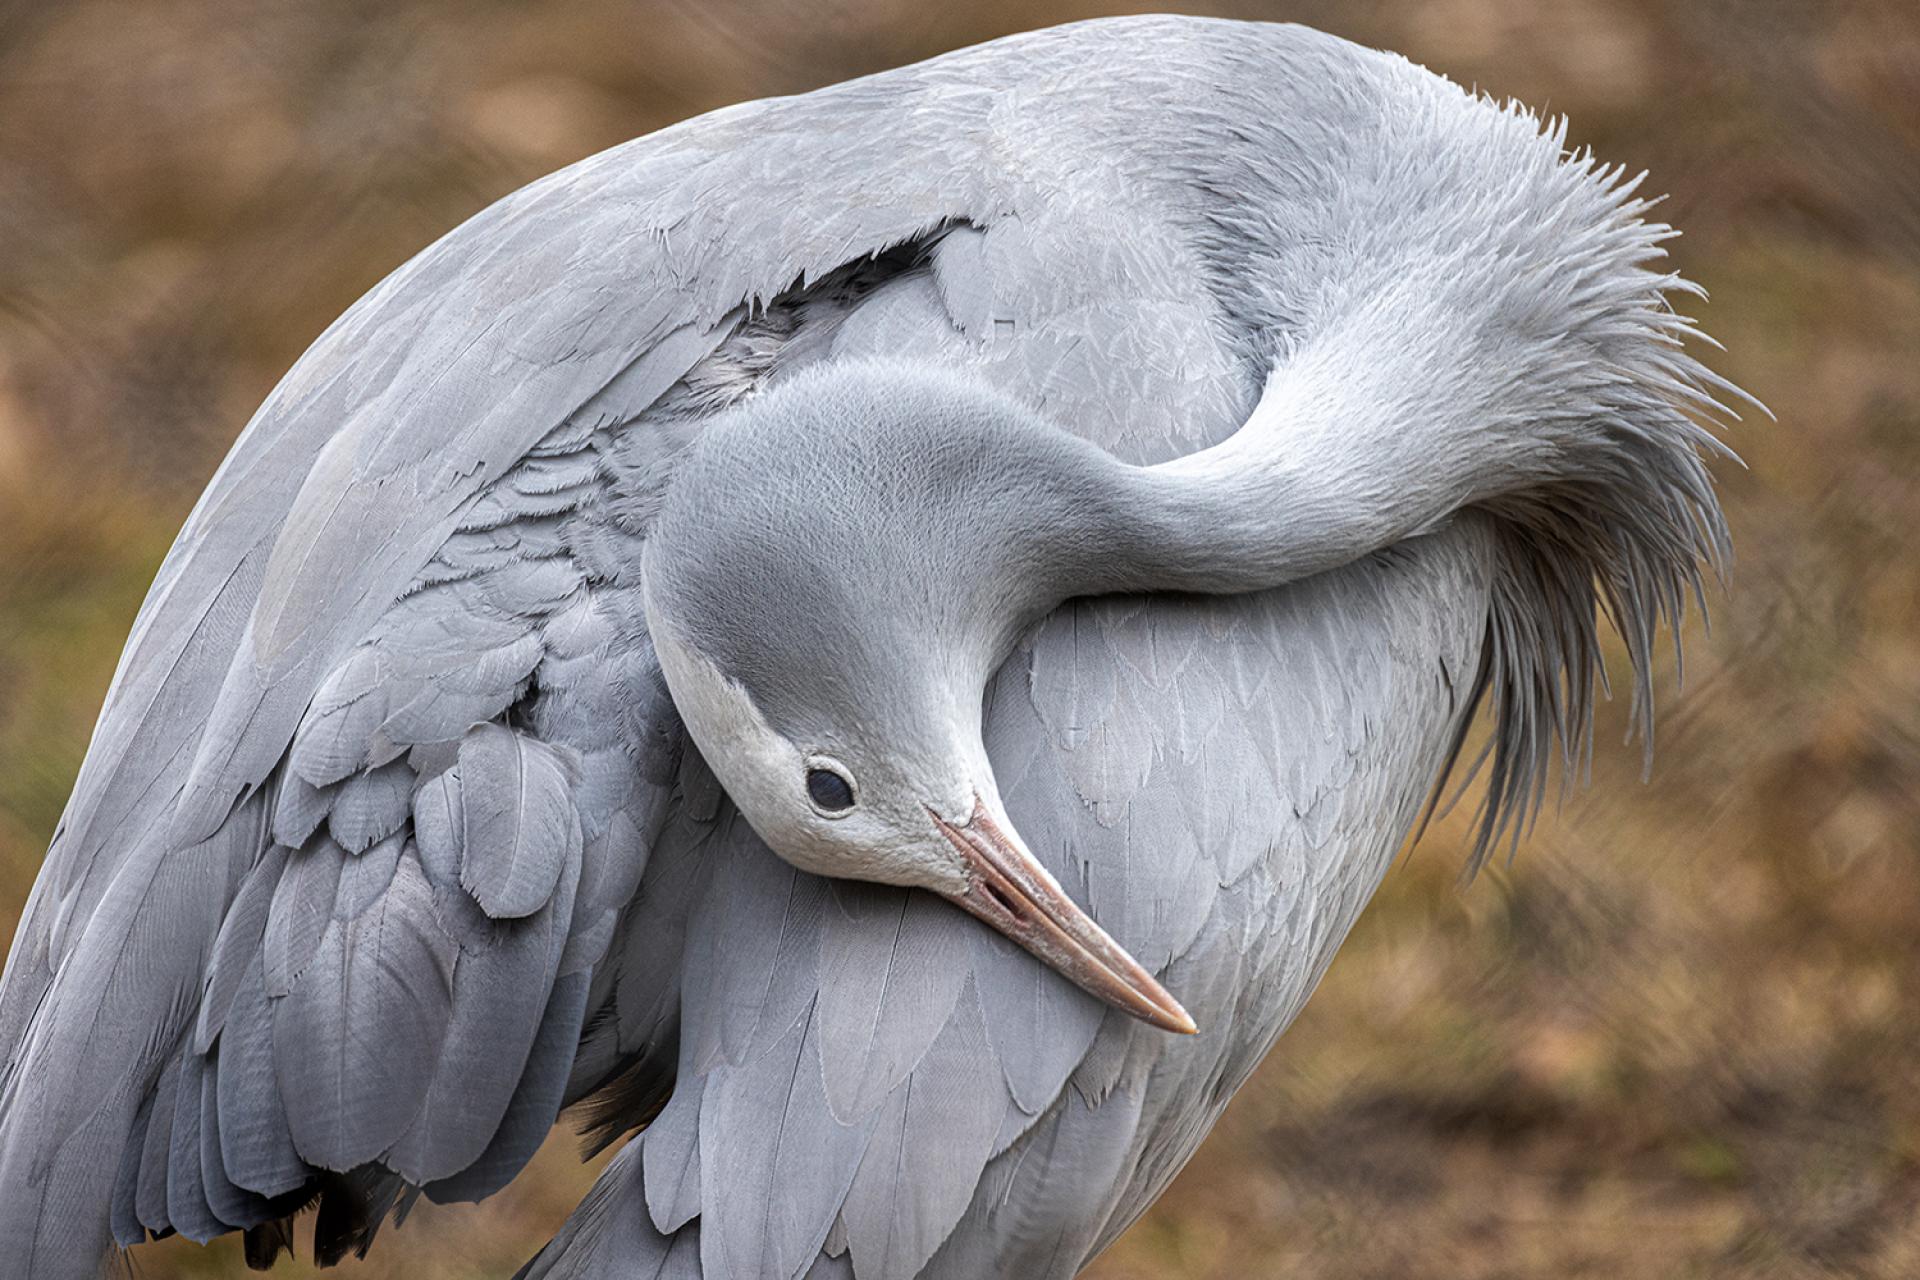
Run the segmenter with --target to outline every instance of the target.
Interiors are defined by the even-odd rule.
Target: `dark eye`
[[[826,814],[839,814],[851,809],[855,803],[852,786],[848,779],[837,771],[825,768],[815,767],[807,772],[806,783],[809,796],[816,809]]]

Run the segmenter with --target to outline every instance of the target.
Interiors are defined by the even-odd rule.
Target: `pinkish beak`
[[[997,824],[979,798],[968,822],[955,826],[933,813],[935,824],[965,860],[968,882],[964,891],[946,896],[952,901],[1028,951],[1082,990],[1149,1024],[1173,1032],[1193,1034],[1197,1025],[1174,997],[1067,896],[1056,881],[1019,842]]]

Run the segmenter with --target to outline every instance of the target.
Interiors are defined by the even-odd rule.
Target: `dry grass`
[[[1610,749],[1624,717],[1605,715],[1594,785],[1544,820],[1513,865],[1459,886],[1460,823],[1445,824],[1394,873],[1301,1019],[1167,1198],[1095,1268],[1102,1277],[1902,1277],[1920,1274],[1920,962],[1920,203],[1920,13],[1910,4],[1450,0],[1422,7],[1324,2],[1222,9],[1309,21],[1572,116],[1575,139],[1651,171],[1686,237],[1675,257],[1714,293],[1703,320],[1731,349],[1717,364],[1777,411],[1736,436],[1751,470],[1722,473],[1740,560],[1711,634],[1690,634],[1687,690],[1667,693],[1656,770],[1642,786],[1637,752]],[[359,3],[277,6],[72,0],[0,18],[0,929],[11,927],[58,815],[132,611],[185,508],[254,402],[333,314],[428,238],[520,182],[598,147],[725,101],[797,89],[1101,5],[999,3],[946,12],[893,0],[864,4]],[[507,1276],[588,1182],[559,1138],[515,1188],[478,1210],[429,1212],[383,1239],[368,1276]],[[146,1275],[231,1275],[237,1250],[150,1249]]]

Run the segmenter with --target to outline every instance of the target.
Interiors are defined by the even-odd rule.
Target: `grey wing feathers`
[[[463,1184],[453,1166],[485,1142],[487,1160],[525,1149],[534,1122],[518,1102],[598,1082],[531,1059],[537,1050],[567,1059],[593,1004],[590,977],[638,880],[670,790],[679,735],[632,603],[633,547],[651,513],[647,482],[608,496],[601,463],[613,455],[658,490],[677,428],[752,388],[791,334],[751,309],[988,206],[981,163],[931,171],[910,157],[963,144],[932,111],[897,154],[841,144],[828,124],[846,105],[888,113],[931,87],[906,81],[891,92],[736,109],[601,155],[510,196],[411,261],[339,319],[269,397],[191,516],[139,615],[74,793],[15,942],[0,1000],[0,1228],[36,1275],[80,1274],[108,1235],[115,1171],[144,1108],[134,1221],[161,1230],[180,1199],[182,1223],[210,1227],[194,1188],[202,1157],[228,1152],[264,1186],[280,1186],[287,1167],[282,1121],[309,1166],[391,1156],[444,1192],[485,1189],[512,1171]],[[214,1065],[233,1026],[248,1034],[232,1051],[298,1075],[299,1091],[214,1068],[220,1143],[202,1143],[162,1081],[187,1055]],[[435,1117],[434,1064],[470,1062],[479,1008],[515,1025],[489,1066],[505,1075],[458,1135]],[[145,1149],[178,1140],[181,1191],[158,1200]],[[331,1036],[375,1031],[387,1066],[352,1059]],[[770,175],[795,184],[783,199],[715,202]],[[489,795],[459,797],[458,814],[419,814],[476,775]],[[532,807],[509,815],[490,790],[511,773]],[[944,86],[943,103],[964,118],[988,87]],[[652,408],[660,439],[634,443],[621,430]],[[704,375],[695,368],[731,336],[742,349]],[[629,1054],[616,1034],[596,1061],[618,1066]],[[407,1086],[378,1097],[369,1082],[405,1075]],[[270,1017],[247,986],[257,971]]]
[[[578,862],[582,845],[581,824],[572,796],[572,781],[557,753],[539,741],[498,724],[486,723],[474,727],[460,742],[457,759],[446,775],[460,805],[459,882],[490,918],[523,919],[549,902],[565,868]]]

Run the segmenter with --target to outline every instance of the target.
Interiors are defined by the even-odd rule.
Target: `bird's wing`
[[[957,222],[986,226],[1044,198],[1053,175],[1022,173],[1008,85],[1075,71],[1079,48],[1050,34],[984,59],[950,60],[796,99],[737,107],[595,157],[502,200],[398,270],[329,329],[268,399],[192,513],[136,621],[75,790],[16,937],[0,999],[0,1233],[43,1275],[105,1243],[108,1194],[118,1177],[121,1234],[164,1223],[196,1235],[268,1210],[302,1165],[378,1162],[469,1195],[504,1178],[531,1131],[544,1130],[560,1086],[541,1054],[563,1058],[612,909],[636,876],[672,778],[646,757],[675,733],[635,619],[617,604],[635,566],[619,542],[644,534],[656,444],[623,445],[640,416],[696,418],[767,375],[763,353],[795,335],[748,324],[769,300]],[[652,799],[626,802],[600,766],[618,768],[627,748]],[[687,374],[736,336],[740,357],[704,381]],[[602,464],[615,453],[636,490],[608,497]],[[609,509],[579,538],[559,526],[596,501]],[[649,741],[617,745],[592,734],[639,723]],[[592,866],[595,843],[616,842],[625,861]]]

